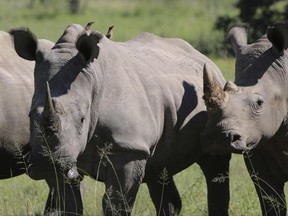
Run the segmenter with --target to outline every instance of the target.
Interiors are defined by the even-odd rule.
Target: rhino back
[[[129,143],[129,148],[148,151],[155,156],[150,159],[150,164],[155,164],[153,160],[161,161],[167,165],[181,161],[181,165],[168,169],[176,172],[191,164],[191,160],[195,160],[200,153],[199,134],[203,130],[206,120],[206,108],[202,99],[203,91],[203,66],[206,62],[211,66],[213,73],[223,87],[224,79],[218,68],[207,58],[184,41],[179,39],[164,39],[148,33],[144,33],[135,39],[122,43],[117,43],[104,40],[100,45],[100,55],[95,64],[105,65],[107,60],[112,60],[114,66],[106,65],[109,69],[105,70],[105,82],[99,115],[105,127],[110,129],[114,140],[120,143]],[[191,157],[182,157],[189,153]]]

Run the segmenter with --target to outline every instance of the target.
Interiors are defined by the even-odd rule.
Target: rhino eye
[[[260,108],[262,106],[264,102],[262,98],[259,98],[256,103],[257,103],[257,104]]]
[[[261,107],[263,105],[264,101],[264,100],[262,96],[258,94],[254,94],[253,96],[252,94],[251,100],[252,98],[251,103],[252,101],[252,107],[253,105],[255,109],[256,107],[256,109]]]
[[[264,101],[263,97],[258,94],[253,94],[250,103],[251,114],[252,112],[253,116],[259,116],[262,112],[263,114],[263,110],[264,106],[263,108]]]
[[[82,125],[84,123],[85,119],[83,116],[80,121],[81,121]]]

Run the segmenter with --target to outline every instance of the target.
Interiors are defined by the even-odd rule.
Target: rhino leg
[[[205,155],[197,162],[200,166],[205,176],[207,185],[208,195],[208,210],[210,216],[228,216],[228,212],[230,196],[229,191],[229,164],[231,157],[230,153],[226,155]]]
[[[83,215],[83,206],[81,193],[80,189],[80,185],[78,182],[72,183],[60,183],[59,181],[58,185],[50,184],[52,183],[47,182],[49,186],[50,189],[48,197],[45,208],[44,215],[50,216],[63,215],[67,216],[78,215]]]
[[[0,149],[0,179],[5,179],[17,176],[23,174],[27,171],[27,168],[28,164],[26,160],[25,155],[29,153],[30,149],[30,145],[25,145],[19,152],[17,151],[14,152],[14,155],[9,153],[3,149]]]
[[[174,216],[179,215],[179,213],[182,207],[182,205],[180,197],[174,181],[172,177],[168,176],[161,172],[157,172],[157,174],[150,176],[154,176],[146,180],[149,191],[152,200],[157,212],[157,215],[162,216]]]
[[[282,216],[286,215],[286,204],[284,191],[285,177],[280,168],[275,160],[272,155],[267,152],[262,148],[258,148],[245,154],[244,157],[245,163],[258,195],[262,211],[262,215],[269,216]]]
[[[138,153],[120,152],[116,154],[107,155],[110,157],[106,159],[106,177],[104,182],[105,184],[106,190],[102,200],[103,213],[107,216],[118,215],[123,215],[127,216],[131,214],[132,208],[139,188],[144,176],[146,163],[146,158],[144,154]]]
[[[24,162],[15,157],[15,156],[10,154],[4,150],[1,149],[0,152],[0,164],[1,162],[0,169],[0,179],[5,179],[17,176],[22,174],[26,172]]]

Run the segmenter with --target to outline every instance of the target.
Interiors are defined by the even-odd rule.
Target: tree
[[[69,4],[70,10],[71,13],[75,14],[79,13],[80,9],[80,0],[69,0]]]
[[[264,34],[265,34],[267,27],[271,25],[275,22],[283,21],[288,19],[288,2],[285,0],[238,0],[235,7],[239,9],[239,15],[235,17],[227,16],[219,16],[215,24],[216,29],[222,30],[226,32],[227,28],[232,25],[238,23],[249,23],[249,36],[248,40],[255,41]],[[224,43],[227,43],[226,39]]]

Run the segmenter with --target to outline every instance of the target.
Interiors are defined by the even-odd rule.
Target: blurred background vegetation
[[[282,0],[61,0],[0,0],[0,24],[1,30],[6,31],[16,27],[27,27],[36,34],[38,38],[45,38],[55,42],[70,23],[78,23],[84,26],[90,21],[94,21],[93,29],[106,33],[108,27],[114,25],[113,40],[118,41],[128,40],[145,31],[166,37],[175,37],[184,39],[201,52],[208,55],[219,67],[227,79],[234,80],[234,59],[229,50],[229,46],[225,38],[225,30],[234,23],[245,22],[250,24],[249,35],[250,42],[264,34],[267,27],[276,21],[288,20],[288,0]],[[41,215],[44,208],[48,189],[45,181],[34,181],[23,175],[12,179],[2,180],[0,184],[0,215]],[[230,178],[231,190],[230,215],[240,216],[249,215],[261,215],[258,199],[243,162],[241,155],[233,155],[231,162]],[[183,203],[182,216],[207,216],[206,185],[202,172],[196,164],[175,176],[176,181]],[[104,189],[102,184],[86,177],[85,181],[84,199],[85,215],[102,215],[101,200]],[[146,186],[142,185],[133,210],[133,215],[140,216],[156,215]]]
[[[71,23],[79,23],[83,25],[90,21],[95,21],[95,29],[105,32],[108,26],[115,25],[115,40],[121,41],[130,39],[143,31],[148,31],[164,37],[180,37],[187,41],[197,49],[205,54],[217,56],[227,56],[227,43],[224,36],[227,27],[235,23],[245,22],[250,24],[249,35],[251,41],[256,39],[264,34],[267,27],[276,21],[288,20],[288,0],[282,0],[203,0],[199,1],[195,0],[91,0],[23,0],[19,1],[13,0],[8,1],[0,0],[0,19],[2,30],[6,30],[18,26],[27,26],[41,38],[47,38],[54,41],[59,37],[66,26]]]

